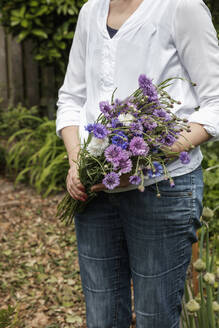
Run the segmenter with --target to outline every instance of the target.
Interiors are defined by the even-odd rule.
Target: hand
[[[128,187],[126,186],[130,185],[129,179],[130,175],[131,174],[123,174],[122,176],[121,174],[120,181],[120,185],[116,188],[124,187]],[[91,187],[91,191],[93,192],[97,192],[100,191],[105,190],[107,189],[104,184],[100,183],[101,184],[97,184]]]
[[[81,183],[78,176],[77,166],[76,165],[72,165],[69,169],[68,174],[66,179],[66,183],[67,189],[70,195],[76,200],[86,201],[87,199],[87,195],[85,192],[85,188]]]

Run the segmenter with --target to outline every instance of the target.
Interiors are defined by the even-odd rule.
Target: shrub
[[[20,181],[29,183],[36,188],[38,192],[43,192],[45,196],[52,192],[60,190],[64,188],[68,165],[68,161],[66,158],[66,151],[62,140],[56,136],[55,129],[55,121],[47,118],[40,118],[36,116],[38,108],[34,107],[30,110],[20,105],[17,108],[11,109],[7,112],[0,112],[0,132],[5,138],[4,142],[1,141],[1,147],[0,166],[2,169],[5,164],[7,174],[15,179],[15,183]]]
[[[6,163],[9,173],[17,175],[15,182],[15,184],[20,181],[28,181],[30,185],[34,186],[39,193],[43,191],[45,196],[52,192],[62,190],[65,184],[65,179],[68,167],[68,162],[65,149],[62,140],[57,137],[55,133],[55,121],[51,121],[44,117],[36,129],[24,128],[14,133],[8,141],[9,150],[6,156]]]
[[[29,0],[25,1],[21,0],[0,0],[1,23],[13,36],[17,36],[19,41],[21,42],[27,39],[32,40],[35,46],[34,49],[34,58],[46,64],[56,64],[60,71],[64,73],[72,40],[79,11],[86,0]]]
[[[19,103],[17,107],[10,107],[6,110],[4,110],[0,109],[0,136],[5,139],[9,138],[12,134],[26,127],[27,128],[33,128],[33,129],[38,125],[41,120],[42,119],[38,118],[39,112],[37,107],[35,106],[29,109],[28,109],[20,104]]]

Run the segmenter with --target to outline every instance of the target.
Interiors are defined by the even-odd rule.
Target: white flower
[[[213,307],[213,311],[215,312],[219,312],[219,303],[216,301],[214,301],[212,305]]]
[[[89,144],[87,148],[88,151],[91,155],[96,157],[102,155],[102,154],[107,146],[109,145],[109,141],[108,137],[101,139],[97,138],[93,136],[90,143]]]
[[[207,272],[204,276],[204,280],[207,284],[212,285],[216,284],[215,283],[215,275],[212,273]]]
[[[191,299],[187,304],[186,302],[186,307],[188,311],[192,313],[196,312],[200,310],[200,306],[198,302],[195,301],[197,300]]]
[[[128,113],[126,114],[121,114],[118,116],[118,120],[125,126],[130,126],[130,125],[133,121],[135,119],[134,116]]]
[[[210,208],[206,207],[203,208],[202,217],[207,220],[211,219],[214,215],[213,209],[212,211]]]
[[[203,259],[197,259],[193,264],[194,267],[196,271],[201,272],[205,270],[206,268],[206,264],[201,260]]]

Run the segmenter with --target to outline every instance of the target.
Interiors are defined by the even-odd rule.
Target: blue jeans
[[[192,243],[197,241],[196,231],[201,225],[200,218],[202,210],[203,184],[202,167],[200,166],[192,172],[175,178],[175,187],[171,188],[168,181],[162,181],[158,183],[161,197],[157,198],[155,184],[146,187],[144,193],[136,190],[113,194],[102,192],[87,207],[85,212],[75,217],[75,223],[79,258],[80,272],[86,304],[87,328],[129,328],[131,323],[131,302],[130,281],[131,277],[133,281],[136,319],[137,328],[178,328],[181,311],[181,303],[184,290],[186,271],[190,262],[192,250]]]

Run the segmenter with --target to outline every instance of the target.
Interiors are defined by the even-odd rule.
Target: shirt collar
[[[146,5],[148,8],[148,2],[151,2],[148,0],[143,0],[141,4],[139,6],[134,12],[123,24],[119,29],[115,36],[112,38],[119,38],[123,35],[129,32],[133,27],[138,28],[149,18],[149,13],[146,9]],[[99,29],[101,33],[105,39],[110,39],[107,29],[107,20],[109,9],[110,4],[110,0],[102,0],[100,5],[99,6],[98,16],[97,18]]]

